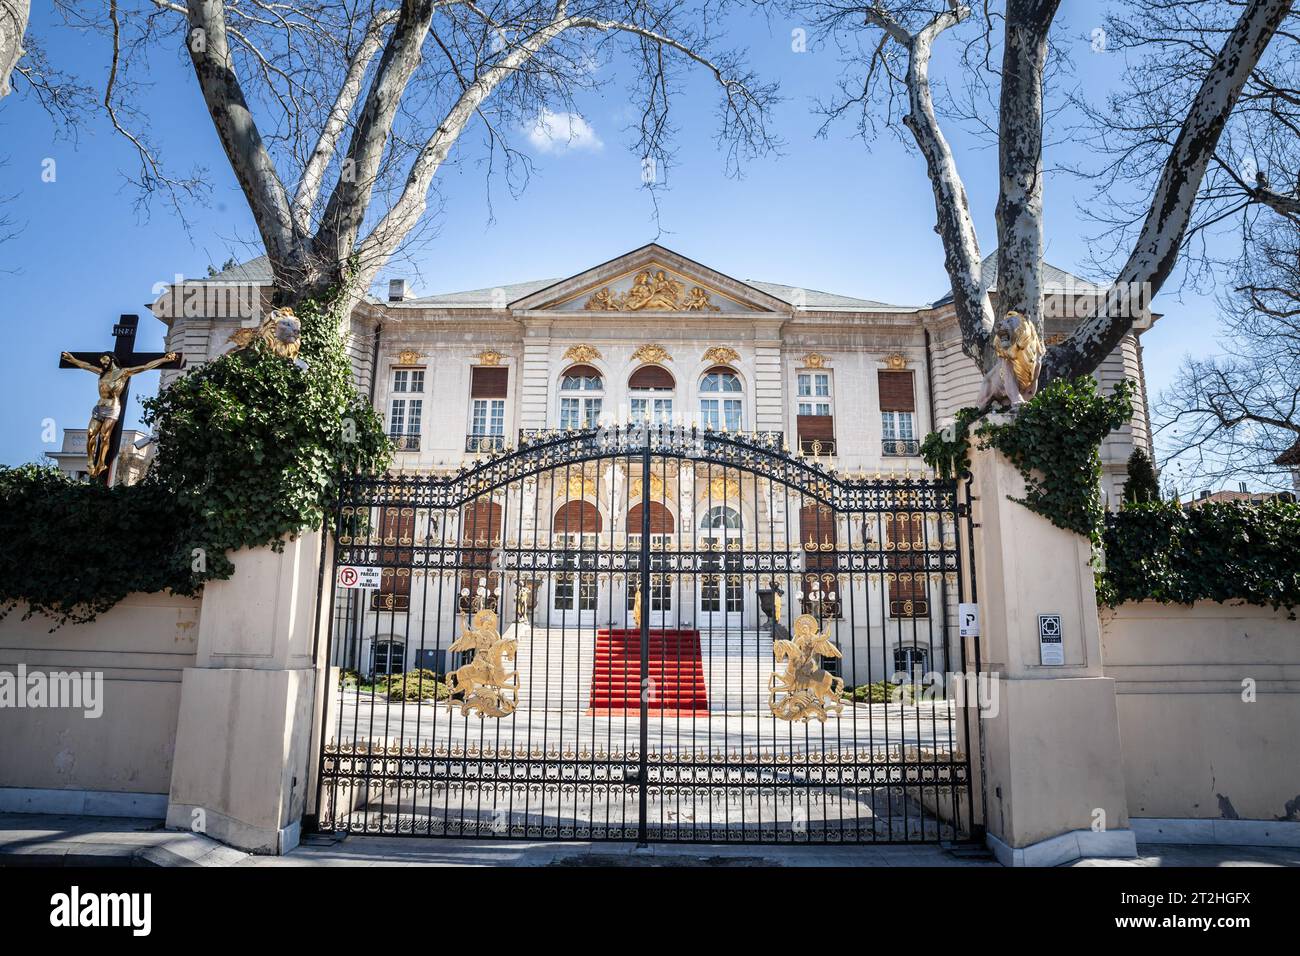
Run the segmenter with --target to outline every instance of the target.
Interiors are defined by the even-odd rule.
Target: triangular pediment
[[[789,312],[789,306],[779,299],[656,244],[650,244],[533,293],[510,304],[512,310],[542,311],[566,313],[642,313],[715,315]]]

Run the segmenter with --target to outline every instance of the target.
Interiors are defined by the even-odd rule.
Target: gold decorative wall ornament
[[[819,665],[822,657],[842,658],[842,654],[830,638],[830,630],[820,633],[817,619],[805,613],[796,619],[793,626],[793,640],[777,640],[772,647],[776,662],[786,664],[783,672],[773,672],[769,678],[769,707],[774,716],[782,720],[806,722],[813,718],[825,721],[828,711],[842,712],[844,683],[842,678],[830,674]],[[778,700],[779,693],[787,695]]]
[[[884,362],[887,369],[896,371],[906,369],[908,365],[908,359],[902,352],[894,352],[885,357]]]
[[[646,270],[636,273],[630,288],[624,293],[614,293],[607,286],[592,294],[584,304],[584,309],[595,311],[722,311],[712,301],[708,291],[696,285],[687,293],[682,282],[671,276],[664,270]]]
[[[507,356],[495,350],[489,349],[485,349],[476,356],[476,364],[483,366],[500,366]]]
[[[822,353],[813,352],[805,355],[801,361],[803,368],[814,369],[822,369],[829,366],[829,360]]]
[[[594,478],[578,475],[571,475],[566,482],[557,482],[555,493],[556,498],[564,497],[570,500],[580,500],[587,497],[597,498],[597,483]]]
[[[740,358],[739,353],[735,349],[724,346],[716,346],[708,349],[703,356],[703,360],[709,362],[726,365],[731,365],[737,363]]]
[[[664,480],[657,475],[652,473],[650,480],[650,500],[664,500]],[[643,498],[643,481],[639,477],[631,482],[628,496],[632,499]]]
[[[734,478],[714,477],[709,484],[709,491],[710,497],[716,500],[731,500],[740,496],[740,481]]]
[[[578,344],[567,349],[563,357],[565,361],[570,361],[576,363],[588,363],[602,358],[601,354],[598,349],[590,345],[584,344]]]
[[[449,646],[448,651],[463,653],[474,652],[471,661],[447,674],[448,712],[457,702],[454,697],[461,694],[460,711],[463,716],[474,710],[481,720],[484,716],[500,717],[512,714],[518,705],[519,695],[518,674],[506,672],[505,660],[514,661],[517,649],[516,640],[502,638],[498,630],[498,618],[493,610],[481,610],[474,614],[472,626],[467,618],[465,632]]]
[[[637,348],[632,355],[632,360],[644,363],[657,364],[671,361],[671,357],[668,352],[663,346],[656,344],[644,344]]]
[[[402,366],[410,366],[422,364],[423,356],[419,351],[411,349],[404,349],[398,353],[396,364]]]

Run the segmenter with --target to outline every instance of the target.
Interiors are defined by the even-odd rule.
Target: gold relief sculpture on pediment
[[[708,291],[697,285],[687,291],[684,284],[663,270],[646,269],[636,274],[629,289],[622,293],[616,293],[606,286],[589,296],[584,305],[585,310],[593,311],[631,312],[636,311],[666,311],[670,312],[697,311],[720,312],[720,307],[714,304]]]
[[[485,349],[477,355],[475,361],[477,365],[484,366],[499,366],[507,358],[504,354],[492,349]]]

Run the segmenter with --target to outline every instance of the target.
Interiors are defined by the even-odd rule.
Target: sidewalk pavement
[[[997,867],[990,854],[955,853],[938,846],[815,846],[657,845],[640,850],[629,844],[611,844],[460,840],[351,836],[344,838],[310,836],[294,851],[282,857],[248,855],[199,834],[163,829],[160,821],[140,819],[0,813],[0,866],[573,866],[788,866]],[[1073,866],[1300,866],[1300,848],[1161,845],[1138,845],[1139,857],[1131,860],[1094,859],[1078,861]]]

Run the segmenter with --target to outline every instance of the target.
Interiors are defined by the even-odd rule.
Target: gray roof
[[[924,306],[903,306],[758,280],[743,280],[750,286],[777,299],[792,304],[801,299],[801,308],[812,310],[837,311],[914,311]],[[504,296],[505,303],[516,301],[564,280],[560,279],[544,279],[520,282],[499,286],[425,296],[404,300],[401,307],[490,308]],[[220,272],[211,278],[187,280],[191,282],[217,283],[271,282],[272,274],[268,258],[263,255]]]
[[[1042,264],[1042,274],[1041,279],[1044,295],[1069,291],[1103,291],[1105,287],[1098,285],[1051,264],[1044,260]],[[981,261],[981,285],[985,292],[996,289],[997,267],[997,255],[996,250]],[[931,306],[939,306],[952,301],[952,293],[949,287],[942,296],[933,302]]]
[[[202,279],[190,279],[189,282],[228,283],[259,282],[270,282],[273,277],[268,257],[262,255],[219,272],[213,276]]]
[[[802,300],[802,308],[817,310],[869,311],[912,311],[922,307],[893,305],[873,300],[868,300],[815,290],[756,280],[743,280],[749,285],[765,293],[788,303],[794,304],[797,298]]]

